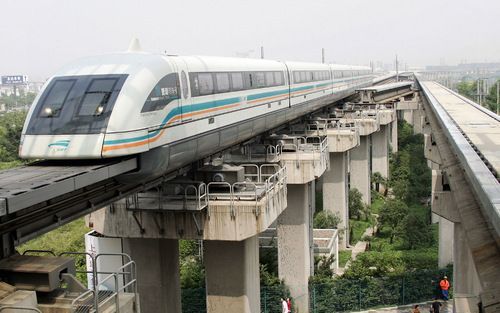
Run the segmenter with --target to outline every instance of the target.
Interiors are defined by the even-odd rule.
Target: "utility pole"
[[[326,49],[322,48],[322,62],[324,65],[325,61],[325,50]]]
[[[262,45],[260,51],[261,49],[261,59],[264,59],[264,48]]]

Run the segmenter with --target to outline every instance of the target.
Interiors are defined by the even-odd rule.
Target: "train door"
[[[189,83],[188,68],[187,64],[183,59],[179,58],[175,58],[173,63],[174,69],[179,75],[179,102],[178,100],[179,105],[178,109],[179,109],[181,116],[180,121],[182,122],[185,117],[183,114],[186,110],[187,107],[191,105],[191,101]]]
[[[291,93],[291,83],[292,85],[291,77],[291,73],[289,69],[287,64],[283,62],[283,63],[285,66],[285,84],[287,84],[288,90],[288,107],[291,108],[291,100],[292,102]]]

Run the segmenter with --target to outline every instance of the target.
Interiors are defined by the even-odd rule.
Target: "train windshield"
[[[30,120],[26,133],[31,135],[86,134],[96,134],[105,132],[112,110],[122,86],[128,75],[87,75],[85,76],[79,76],[57,77],[53,79],[47,87],[37,103]]]

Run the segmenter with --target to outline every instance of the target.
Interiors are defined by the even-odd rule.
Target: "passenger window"
[[[113,91],[113,89],[118,79],[95,79],[91,81],[91,82],[81,101],[78,113],[79,116],[86,116],[101,115],[104,111]]]
[[[41,117],[58,117],[67,98],[75,83],[75,80],[57,80],[54,84],[45,98],[41,107],[38,115]]]
[[[229,92],[230,90],[229,77],[228,73],[216,73],[215,76],[216,76],[217,86],[217,92],[220,93]]]
[[[266,86],[269,87],[274,86],[275,84],[273,72],[266,72],[265,75]]]
[[[171,73],[161,79],[157,85],[153,89],[150,93],[140,113],[155,111],[163,109],[166,105],[172,101],[179,99],[179,79],[177,73]]]
[[[303,82],[307,82],[307,77],[306,72],[302,71],[301,73],[300,71],[300,81]]]
[[[301,81],[301,77],[300,72],[295,71],[293,74],[294,74],[294,82],[296,83],[300,83]]]
[[[264,72],[256,72],[255,75],[255,79],[254,84],[256,88],[265,87],[265,77]]]
[[[198,73],[199,93],[201,95],[206,95],[213,94],[214,90],[214,86],[213,82],[212,75],[211,73]]]
[[[242,73],[231,73],[232,89],[234,91],[240,90],[244,89],[243,81],[243,77]]]
[[[274,79],[277,86],[283,85],[283,76],[281,72],[274,72]]]

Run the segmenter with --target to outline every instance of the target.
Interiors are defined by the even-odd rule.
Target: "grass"
[[[345,267],[347,261],[351,259],[352,251],[353,250],[341,250],[343,251],[339,251],[339,267]]]
[[[378,214],[379,214],[381,208],[384,204],[385,200],[384,200],[383,196],[377,193],[378,195],[377,197],[373,197],[372,200],[371,209],[371,213]]]
[[[357,243],[362,237],[367,228],[371,226],[371,224],[369,221],[359,220],[350,219],[350,227],[352,230],[352,238],[350,238],[350,243],[353,245]]]

